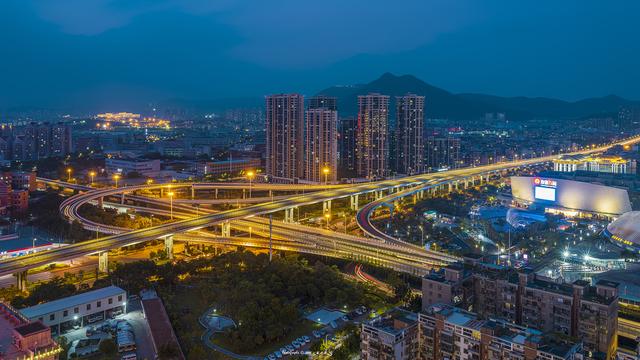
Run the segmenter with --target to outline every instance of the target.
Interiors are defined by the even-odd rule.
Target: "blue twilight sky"
[[[204,99],[262,95],[269,92],[298,91],[308,94],[332,85],[367,82],[388,71],[398,74],[413,74],[431,84],[455,92],[478,92],[509,96],[548,96],[572,100],[585,97],[613,94],[640,100],[640,1],[632,0],[419,0],[389,1],[365,0],[43,0],[2,0],[0,6],[0,107],[24,105],[64,107],[75,106],[120,107],[171,98]]]

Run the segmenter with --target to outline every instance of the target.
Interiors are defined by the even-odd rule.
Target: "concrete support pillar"
[[[231,235],[231,225],[229,221],[226,221],[221,224],[222,230],[222,237],[230,237]]]
[[[194,186],[191,186],[191,198],[192,200],[195,199],[195,190]]]
[[[273,196],[273,190],[269,190],[268,194],[271,199]]]
[[[123,192],[121,195],[121,204],[124,204],[125,202],[125,195]]]
[[[446,184],[448,185],[448,192],[452,192],[452,189],[453,187],[451,183]]]
[[[357,194],[355,195],[350,196],[350,209],[356,211],[359,209],[358,203],[359,197],[358,199],[359,195]]]
[[[331,210],[331,200],[326,200],[328,201],[323,201],[323,213],[330,212]]]
[[[418,200],[418,193],[414,193],[412,197],[413,204],[416,204]]]
[[[377,200],[381,199],[384,195],[383,196],[383,191],[381,190],[379,191],[375,191],[375,199]]]
[[[98,258],[98,268],[99,272],[103,273],[107,273],[109,272],[108,261],[108,251],[104,251],[99,253]]]
[[[164,189],[162,186],[160,189],[160,198],[163,198],[164,196]]]
[[[16,285],[19,291],[26,291],[27,289],[27,270],[23,270],[13,275],[16,276]]]
[[[218,199],[218,188],[216,188],[215,191],[215,199]]]
[[[285,215],[284,222],[287,223],[293,223],[294,221],[294,209],[296,208],[287,208],[289,209],[285,209]]]
[[[242,199],[245,199],[246,197],[246,191],[243,187],[242,192]]]
[[[169,260],[172,260],[174,256],[173,246],[174,244],[174,240],[172,235],[168,236],[167,235],[164,239],[165,251]]]

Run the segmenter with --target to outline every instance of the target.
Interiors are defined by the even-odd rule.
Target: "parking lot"
[[[132,299],[130,298],[127,305],[127,313],[119,315],[112,319],[94,323],[68,332],[62,335],[68,340],[68,344],[72,344],[76,341],[86,340],[83,343],[88,339],[94,339],[96,348],[98,339],[111,336],[106,329],[112,324],[125,322],[129,325],[126,327],[133,332],[135,343],[135,353],[138,359],[151,359],[155,358],[155,354],[147,321],[143,315],[139,299]],[[117,342],[115,334],[112,339]],[[93,345],[87,346],[92,347]]]
[[[323,340],[336,342],[341,340],[334,334],[348,323],[359,324],[369,318],[369,313],[367,308],[361,306],[341,316],[336,319],[329,322],[321,328],[313,331],[309,334],[302,335],[292,342],[283,345],[277,350],[265,356],[263,360],[274,360],[288,357],[294,355],[311,355],[310,347],[314,342]],[[321,321],[323,319],[317,319]]]

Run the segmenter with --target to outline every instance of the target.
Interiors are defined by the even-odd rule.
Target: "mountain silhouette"
[[[398,76],[390,73],[386,73],[370,83],[347,86],[338,86],[330,87],[318,92],[319,94],[337,97],[340,116],[352,116],[357,114],[357,96],[372,93],[378,93],[391,96],[390,111],[392,117],[395,112],[395,96],[399,96],[409,93],[425,96],[425,118],[445,118],[457,120],[472,120],[481,118],[486,113],[502,112],[507,114],[507,118],[514,120],[528,120],[536,118],[549,119],[567,119],[580,118],[602,114],[609,114],[617,113],[621,106],[640,105],[640,103],[612,95],[596,98],[592,98],[571,102],[555,99],[538,97],[534,98],[524,97],[504,97],[480,94],[454,94],[438,87],[429,84],[411,75],[404,75]]]

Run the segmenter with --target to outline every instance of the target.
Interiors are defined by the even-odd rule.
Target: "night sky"
[[[455,92],[475,92],[509,96],[547,96],[570,100],[612,94],[640,100],[640,1],[543,0],[493,1],[419,0],[415,1],[329,0],[322,1],[286,0],[231,1],[227,0],[42,0],[3,0],[0,5],[0,107],[17,106],[80,107],[116,108],[173,98],[198,99],[256,96],[271,92],[299,91],[308,95],[331,85],[367,82],[388,71],[398,74],[412,74],[431,84]]]

